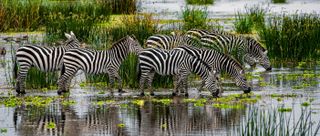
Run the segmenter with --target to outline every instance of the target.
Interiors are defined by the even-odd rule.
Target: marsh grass
[[[286,3],[288,1],[284,0],[272,0],[272,3],[278,4],[279,3]]]
[[[262,8],[262,6],[260,5],[254,5],[250,7],[246,6],[245,5],[245,10],[244,12],[238,11],[235,16],[235,20],[234,24],[236,32],[239,33],[245,34],[250,33],[254,30],[260,30],[265,24],[265,18],[266,14],[269,10],[269,8]]]
[[[111,13],[110,4],[106,1],[61,1],[39,0],[30,0],[26,1],[20,0],[3,0],[0,4],[0,31],[29,31],[38,30],[49,25],[49,24],[58,25],[56,28],[60,26],[70,25],[62,21],[63,18],[68,19],[79,19],[81,24],[84,20],[89,21],[93,19],[100,18],[108,18]],[[70,24],[77,22],[74,21]],[[60,33],[65,32],[64,30]]]
[[[59,74],[56,72],[45,72],[39,71],[39,70],[35,68],[30,68],[32,69],[29,69],[26,80],[26,88],[38,89],[43,88],[51,88],[52,86],[56,86],[58,80]]]
[[[311,110],[307,108],[303,108],[300,115],[296,121],[294,118],[295,114],[290,111],[291,112],[281,112],[276,109],[266,111],[262,109],[259,109],[252,107],[249,110],[247,115],[242,122],[240,126],[241,127],[237,129],[237,135],[247,136],[248,135],[275,135],[279,136],[296,135],[314,135],[314,136],[318,134],[320,126],[320,122],[319,121],[313,122],[312,117],[312,112]]]
[[[202,8],[192,7],[187,6],[183,9],[182,14],[183,23],[183,28],[184,30],[188,30],[194,28],[200,28],[204,29],[208,28],[207,21],[208,15],[208,11],[206,7]]]
[[[267,26],[263,27],[261,31],[259,31],[259,35],[266,46],[268,50],[268,56],[277,60],[284,60],[299,61],[315,59],[319,57],[320,39],[319,40],[320,34],[320,20],[319,15],[315,14],[301,14],[297,13],[292,15],[284,14],[271,17],[267,22]]]
[[[186,0],[187,5],[188,4],[197,5],[202,5],[213,4],[214,2],[214,0]]]

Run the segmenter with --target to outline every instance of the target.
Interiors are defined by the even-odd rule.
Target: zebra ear
[[[267,55],[268,51],[267,50],[263,53],[266,55]]]
[[[69,39],[72,37],[70,34],[66,33],[65,32],[65,37]]]
[[[244,71],[242,70],[240,70],[240,74],[244,74]]]
[[[73,31],[70,31],[71,36],[75,37],[75,33],[74,35]]]

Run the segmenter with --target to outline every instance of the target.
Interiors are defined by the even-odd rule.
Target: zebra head
[[[250,55],[251,59],[247,59],[250,60],[254,60],[268,71],[272,69],[269,58],[268,59],[267,52],[268,52],[264,47],[263,48],[261,44],[254,39],[250,37],[247,37],[248,42],[249,46],[249,51],[248,51]]]
[[[127,36],[126,41],[127,39],[127,43],[129,46],[129,52],[135,53],[135,54],[139,53],[142,49],[142,48],[139,42],[134,35],[130,35],[132,36]]]
[[[249,93],[251,91],[251,87],[248,86],[247,81],[245,77],[245,73],[244,70],[239,70],[237,77],[235,79],[236,85],[240,87],[244,90],[244,93]]]
[[[205,86],[211,93],[214,97],[219,97],[221,95],[222,91],[222,89],[220,85],[218,75],[216,71],[217,70],[213,70],[209,72],[209,76],[205,79]]]
[[[76,48],[80,47],[80,43],[81,44],[77,38],[76,37],[75,35],[71,30],[70,33],[71,34],[65,33],[65,37],[68,39],[64,42],[64,46],[68,47],[69,48]]]
[[[258,63],[268,71],[272,70],[271,64],[269,59],[267,55],[267,52],[269,51],[266,50],[260,54],[263,54],[261,56],[263,57],[258,58]]]

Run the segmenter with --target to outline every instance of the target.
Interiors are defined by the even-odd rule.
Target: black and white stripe
[[[144,89],[145,81],[147,81],[147,86],[152,95],[153,93],[152,86],[152,81],[155,73],[162,75],[174,75],[177,79],[175,84],[175,88],[173,94],[174,96],[178,92],[177,89],[181,88],[180,86],[184,85],[187,89],[187,77],[189,73],[193,72],[200,76],[204,81],[206,86],[211,93],[215,96],[219,93],[219,90],[215,73],[215,71],[210,69],[205,63],[195,57],[191,56],[187,52],[178,50],[167,50],[155,48],[149,48],[145,49],[139,53],[139,67],[141,72],[140,81],[140,85],[141,95],[144,95]]]
[[[231,57],[227,55],[211,49],[192,47],[194,46],[180,46],[174,49],[175,50],[181,50],[186,52],[191,55],[200,59],[205,63],[212,69],[215,69],[218,74],[222,71],[224,71],[232,77],[235,81],[237,86],[241,87],[244,91],[246,93],[250,93],[251,89],[247,84],[245,76],[244,77],[245,72],[243,68],[236,60]],[[202,85],[199,90],[201,90],[204,83],[202,83]]]
[[[25,87],[24,83],[29,69],[32,67],[34,67],[42,71],[47,72],[51,72],[55,71],[60,70],[60,69],[62,65],[62,58],[65,52],[70,49],[74,48],[78,48],[80,45],[80,43],[75,36],[72,31],[70,34],[64,33],[67,38],[63,46],[53,47],[31,46],[33,45],[19,47],[16,52],[16,61],[17,65],[15,64],[15,74],[16,76],[17,69],[16,67],[19,66],[20,68],[18,74],[17,78],[16,87],[16,92],[19,93],[25,94]]]
[[[181,45],[187,45],[194,46],[198,43],[191,38],[187,36],[183,35],[164,35],[158,34],[149,37],[146,42],[146,47],[149,48],[158,48],[168,50],[172,49]]]
[[[241,62],[243,62],[247,63],[252,66],[256,63],[258,63],[263,66],[266,70],[271,70],[271,65],[269,59],[267,55],[267,50],[261,46],[261,44],[254,39],[250,37],[246,37],[229,33],[215,30],[215,31],[202,30],[198,29],[193,29],[189,31],[188,30],[187,35],[190,37],[195,38],[193,39],[200,38],[201,45],[204,45],[208,47],[211,47],[216,50],[223,53],[227,54],[236,55],[235,57]]]
[[[109,78],[112,89],[114,85],[114,78],[118,79],[118,84],[119,82],[118,88],[119,92],[122,92],[122,81],[118,73],[119,68],[121,64],[130,53],[137,53],[142,49],[139,43],[134,36],[127,36],[114,43],[110,49],[102,51],[96,51],[96,50],[80,48],[76,49],[72,49],[65,53],[63,60],[64,72],[59,79],[58,83],[59,87],[58,94],[60,94],[67,91],[67,88],[70,81],[77,72],[78,70],[82,70],[86,73],[91,74],[105,73],[109,75]]]

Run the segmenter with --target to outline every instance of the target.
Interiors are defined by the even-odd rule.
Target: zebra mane
[[[128,38],[132,38],[132,37],[128,35],[118,40],[112,44],[111,49],[118,47],[119,44],[125,42]],[[134,39],[134,38],[133,37],[133,39]]]

